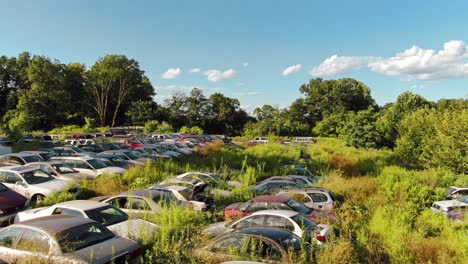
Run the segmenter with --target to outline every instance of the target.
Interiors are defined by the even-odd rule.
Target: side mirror
[[[24,187],[27,185],[25,183],[21,181],[18,181],[14,184],[19,185]]]

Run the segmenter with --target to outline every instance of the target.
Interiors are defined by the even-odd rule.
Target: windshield
[[[174,145],[175,145],[179,148],[186,148],[186,146],[184,144],[180,143],[174,143]]]
[[[23,173],[21,173],[21,175],[28,184],[37,184],[49,181],[53,179],[55,179],[45,172],[41,170],[34,170],[36,171],[31,171]]]
[[[94,169],[101,169],[107,167],[107,165],[100,161],[95,159],[91,159],[87,161]]]
[[[128,220],[128,216],[123,212],[114,207],[110,206],[106,206],[86,211],[85,212],[87,216],[91,219],[100,223],[106,226],[112,225],[118,223]]]
[[[456,189],[454,188],[449,188],[446,193],[446,196],[450,196],[452,193],[456,191]]]
[[[99,161],[100,161],[106,165],[109,166],[114,166],[114,164],[110,161],[106,159],[102,158],[104,159],[99,159]]]
[[[179,192],[186,200],[191,200],[193,193],[191,189],[187,188],[182,190]]]
[[[312,211],[310,209],[298,202],[292,199],[289,199],[286,203],[295,211],[304,214],[308,214]]]
[[[96,244],[109,239],[115,236],[110,230],[103,226],[97,223],[89,223],[83,225],[77,226],[60,232],[56,235],[57,241],[60,246],[62,253],[69,253],[74,252],[83,248],[89,247]]]
[[[43,161],[45,160],[40,157],[41,156],[36,155],[33,155],[29,156],[23,156],[23,160],[24,159],[26,163],[39,162]]]
[[[135,160],[139,159],[139,156],[132,152],[125,152],[125,153],[130,159]]]
[[[62,174],[72,173],[76,173],[78,171],[76,171],[70,167],[64,164],[56,164],[51,166],[59,173]]]
[[[74,151],[78,153],[82,153],[85,152],[81,149],[77,147],[71,146],[70,148],[74,150]]]
[[[300,214],[298,214],[290,218],[299,225],[303,230],[306,229],[313,228],[314,230],[317,225],[316,223],[312,221]]]
[[[0,192],[7,191],[8,189],[6,186],[0,183]]]

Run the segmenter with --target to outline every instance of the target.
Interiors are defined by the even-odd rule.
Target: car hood
[[[10,189],[7,190],[2,192],[0,192],[0,210],[3,210],[17,207],[25,205],[25,204],[27,200],[25,197],[18,193]]]
[[[150,222],[139,219],[131,219],[124,221],[107,227],[116,234],[124,237],[138,240],[142,236],[141,234],[152,236],[155,232],[158,226]]]
[[[224,222],[220,222],[209,225],[206,229],[203,230],[203,233],[211,237],[219,236],[220,235],[233,231],[233,229],[231,228],[226,227],[227,221],[222,221]]]
[[[123,174],[127,171],[125,169],[117,167],[109,166],[110,167],[106,167],[101,169],[96,170],[101,174],[106,173],[111,173],[109,174],[115,173],[119,174]]]
[[[70,183],[64,180],[60,179],[54,179],[49,181],[37,184],[31,185],[35,190],[35,192],[39,192],[43,194],[43,195],[47,195],[51,192],[56,191],[60,191],[64,190],[68,187]]]
[[[65,180],[70,180],[76,182],[83,181],[81,180],[88,179],[93,179],[93,177],[92,177],[87,174],[76,172],[78,173],[72,173],[60,174],[55,177],[58,178]]]
[[[90,263],[100,264],[101,263],[106,263],[110,262],[114,258],[123,255],[127,254],[130,252],[139,248],[138,244],[134,241],[119,236],[115,236],[112,238],[104,241],[95,245],[78,250],[77,251],[65,254],[66,255],[78,257],[85,260]]]

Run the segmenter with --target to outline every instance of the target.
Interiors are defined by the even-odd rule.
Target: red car
[[[304,205],[288,197],[277,196],[267,195],[261,195],[263,196],[258,196],[244,203],[236,203],[232,204],[225,208],[224,213],[225,220],[235,219],[247,216],[255,212],[263,210],[290,210],[298,212],[304,215],[312,221],[320,223],[325,221],[328,222],[334,222],[336,219],[335,213],[325,212],[308,208]]]
[[[0,226],[4,226],[8,225],[12,223],[17,213],[30,208],[27,203],[27,198],[16,192],[10,189],[1,183],[0,184]]]

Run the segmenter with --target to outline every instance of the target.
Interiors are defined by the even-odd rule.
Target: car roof
[[[54,206],[65,207],[67,207],[82,210],[84,211],[102,207],[107,206],[109,205],[101,202],[89,200],[74,200],[72,201],[68,201],[60,203],[55,204]]]
[[[444,207],[459,206],[468,206],[468,204],[457,200],[446,200],[442,201],[438,201],[434,202],[434,204],[440,206]]]
[[[86,161],[94,159],[94,157],[84,156],[61,156],[57,157],[53,157],[49,160],[82,160]]]
[[[37,170],[36,168],[26,167],[28,166],[23,166],[19,165],[21,166],[10,166],[0,167],[0,170],[3,171],[9,171],[21,173],[31,171]]]
[[[24,226],[33,227],[44,231],[50,234],[54,234],[67,229],[77,226],[89,223],[97,223],[90,219],[85,218],[81,217],[77,217],[66,215],[50,215],[52,216],[47,216],[33,219],[18,223],[12,226]]]
[[[306,188],[288,189],[282,190],[278,193],[305,193],[318,192],[322,192],[329,193],[330,191],[330,190],[320,187],[308,187]]]
[[[301,213],[291,210],[260,210],[262,211],[258,211],[251,214],[254,215],[271,215],[280,216],[288,218],[292,217]]]
[[[19,153],[23,153],[38,154],[49,154],[51,153],[47,151],[35,150],[28,150],[26,151],[22,151]]]
[[[34,156],[38,156],[37,154],[26,152],[22,152],[18,153],[13,153],[2,155],[3,156],[10,156],[25,157]]]
[[[162,192],[157,190],[149,189],[136,189],[138,190],[134,190],[121,193],[119,196],[125,196],[129,195],[133,196],[142,197],[148,198],[149,196],[151,198],[159,196],[163,193]]]
[[[165,180],[165,182],[184,183],[186,183],[194,185],[201,183],[203,183],[203,182],[196,179],[181,178],[173,177],[175,178],[170,178]]]
[[[153,189],[168,190],[182,191],[180,190],[191,189],[189,188],[184,186],[176,185],[172,185],[168,186],[164,185],[155,185],[149,188]]]
[[[267,195],[262,195],[260,196],[255,197],[251,200],[254,202],[278,202],[282,203],[286,202],[291,199],[288,197],[281,196]]]
[[[29,165],[38,165],[42,164],[51,165],[64,164],[63,162],[56,160],[51,160],[53,161],[49,161],[33,162],[26,164]]]

